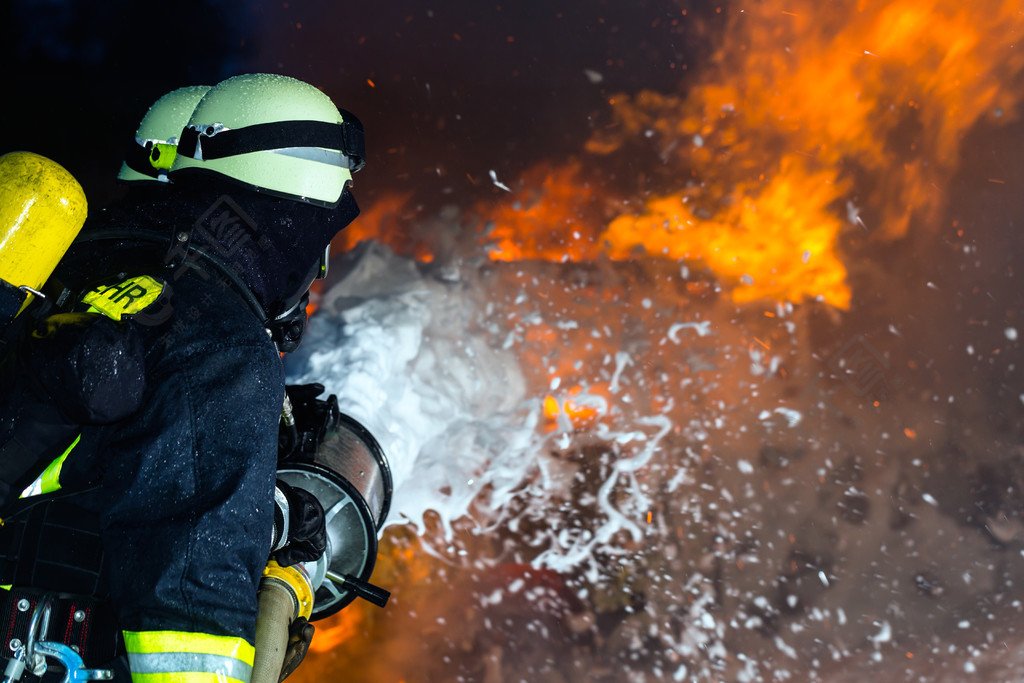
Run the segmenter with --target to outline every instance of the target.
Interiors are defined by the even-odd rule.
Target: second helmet
[[[227,79],[210,89],[195,108],[180,140],[171,175],[195,172],[211,173],[227,178],[259,192],[323,207],[335,207],[352,179],[352,173],[362,168],[364,161],[363,129],[359,121],[346,111],[338,109],[328,97],[313,86],[289,77],[270,74],[247,74]]]
[[[129,148],[117,177],[119,181],[128,183],[141,182],[164,182],[168,180],[167,173],[173,163],[182,130],[189,121],[195,107],[204,95],[210,90],[210,85],[184,87],[172,91],[159,98],[149,109],[139,124],[133,143]]]

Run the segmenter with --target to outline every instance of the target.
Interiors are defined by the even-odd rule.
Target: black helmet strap
[[[142,145],[138,143],[137,139],[133,138],[131,143],[125,153],[124,163],[131,169],[143,175],[148,176],[154,180],[157,180],[158,173],[151,163],[150,156],[152,152],[151,145]]]
[[[341,151],[350,160],[352,172],[360,170],[365,163],[365,148],[363,128],[360,122],[350,114],[342,112],[345,120],[340,124],[317,121],[288,121],[257,124],[235,129],[215,129],[211,126],[205,129],[189,125],[182,132],[177,152],[195,159],[200,148],[202,160],[211,160],[255,152],[298,147],[316,147]]]

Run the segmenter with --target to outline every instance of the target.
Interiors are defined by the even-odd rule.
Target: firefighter
[[[130,193],[122,204],[90,220],[51,280],[54,301],[74,302],[74,311],[49,317],[28,346],[42,359],[60,358],[68,369],[28,388],[55,402],[64,388],[81,384],[73,372],[90,353],[75,342],[84,330],[106,319],[111,339],[126,349],[118,358],[141,359],[136,369],[87,379],[107,392],[123,384],[138,395],[130,414],[83,424],[50,478],[60,490],[13,503],[0,530],[0,581],[13,584],[6,608],[14,615],[46,590],[61,592],[55,619],[71,634],[82,611],[101,634],[100,622],[116,621],[124,643],[76,641],[86,665],[97,666],[123,646],[134,681],[249,681],[252,666],[257,583],[269,555],[283,565],[313,559],[324,552],[323,511],[311,496],[275,484],[279,419],[285,393],[280,351],[298,343],[310,283],[326,272],[328,243],[359,213],[350,189],[352,174],[364,165],[362,125],[312,85],[283,76],[250,73],[225,80],[202,95],[177,139],[139,135],[152,167],[154,149],[175,159],[155,176],[170,181],[158,192]],[[139,156],[127,168],[148,176]],[[31,355],[17,367],[41,370]]]
[[[35,364],[32,372],[14,372],[11,359],[2,371],[8,390],[0,399],[8,402],[0,429],[0,508],[4,509],[35,477],[30,493],[50,492],[56,488],[55,476],[36,477],[38,467],[56,460],[52,474],[67,455],[63,453],[78,434],[80,424],[111,422],[132,412],[137,407],[138,387],[117,386],[114,396],[92,391],[87,397],[79,390],[100,383],[89,373],[129,375],[140,361],[127,352],[133,338],[103,316],[77,316],[78,325],[70,325],[67,317],[56,319],[64,322],[60,329],[62,363],[55,355],[54,338],[58,328],[49,324],[50,334],[36,332],[44,340],[25,349],[19,360]],[[211,86],[188,86],[166,93],[147,110],[128,149],[117,178],[134,195],[143,195],[168,183],[167,173],[175,156],[177,140],[199,101]],[[16,152],[4,156],[5,186],[16,183],[25,185],[19,196],[5,192],[3,211],[20,213],[22,205],[31,204],[34,213],[41,213],[37,194],[66,212],[65,203],[86,204],[80,185],[62,169],[45,173],[25,165],[30,164],[46,169],[57,165],[32,153]],[[34,232],[21,238],[22,222],[3,215],[3,226],[12,233],[16,227],[24,249],[42,264],[36,265],[35,287],[40,289],[82,226],[80,221],[68,230],[60,212],[49,211],[35,221],[48,231],[47,235]],[[86,365],[71,359],[71,347],[87,348],[94,363]],[[81,379],[77,387],[63,387],[62,375],[74,372]],[[2,255],[4,262],[25,261],[6,246]],[[42,318],[52,307],[37,301],[36,318]],[[23,324],[7,332],[11,340],[24,333]],[[29,381],[38,386],[36,391],[25,391],[22,386]],[[41,245],[53,252],[44,260]],[[96,348],[105,349],[104,358],[97,358]],[[54,391],[38,390],[40,386],[50,384]],[[67,367],[68,362],[78,363],[73,370]],[[84,221],[84,209],[78,211]]]

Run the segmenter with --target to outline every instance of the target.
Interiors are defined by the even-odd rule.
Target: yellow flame
[[[607,244],[612,258],[626,258],[638,249],[676,259],[703,261],[723,283],[731,287],[733,300],[742,303],[762,298],[796,302],[818,297],[839,308],[848,308],[850,293],[845,281],[846,270],[837,255],[835,241],[841,222],[828,209],[842,189],[827,172],[810,173],[800,164],[788,159],[776,175],[748,191],[742,186],[739,201],[713,220],[699,219],[687,204],[688,196],[674,195],[648,200],[645,212],[639,216],[625,215],[613,220],[601,238]]]
[[[783,7],[773,2],[751,3],[734,13],[707,74],[684,96],[644,92],[611,98],[617,125],[589,142],[588,151],[602,155],[652,137],[686,177],[698,180],[697,187],[647,199],[643,212],[614,220],[605,235],[619,257],[635,249],[699,259],[735,288],[733,299],[743,301],[762,296],[796,301],[814,295],[844,309],[850,296],[836,242],[845,224],[889,240],[904,237],[915,219],[925,224],[935,219],[958,160],[961,138],[987,112],[1009,119],[1019,94],[1024,51],[1016,47],[1024,35],[1024,16],[1018,3],[999,0],[967,3],[944,0],[796,0]],[[857,217],[858,206],[868,207],[874,219],[869,225]]]

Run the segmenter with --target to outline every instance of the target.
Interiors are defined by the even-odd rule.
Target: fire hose
[[[391,594],[369,582],[376,559],[378,536],[390,507],[392,480],[388,463],[376,439],[355,419],[341,413],[337,424],[325,437],[314,454],[281,465],[277,476],[291,486],[304,489],[315,496],[324,509],[327,540],[326,552],[314,561],[283,567],[271,559],[264,571],[259,590],[254,664],[251,683],[277,683],[280,679],[288,645],[290,624],[300,617],[313,621],[332,615],[359,597],[381,607],[385,606]]]

